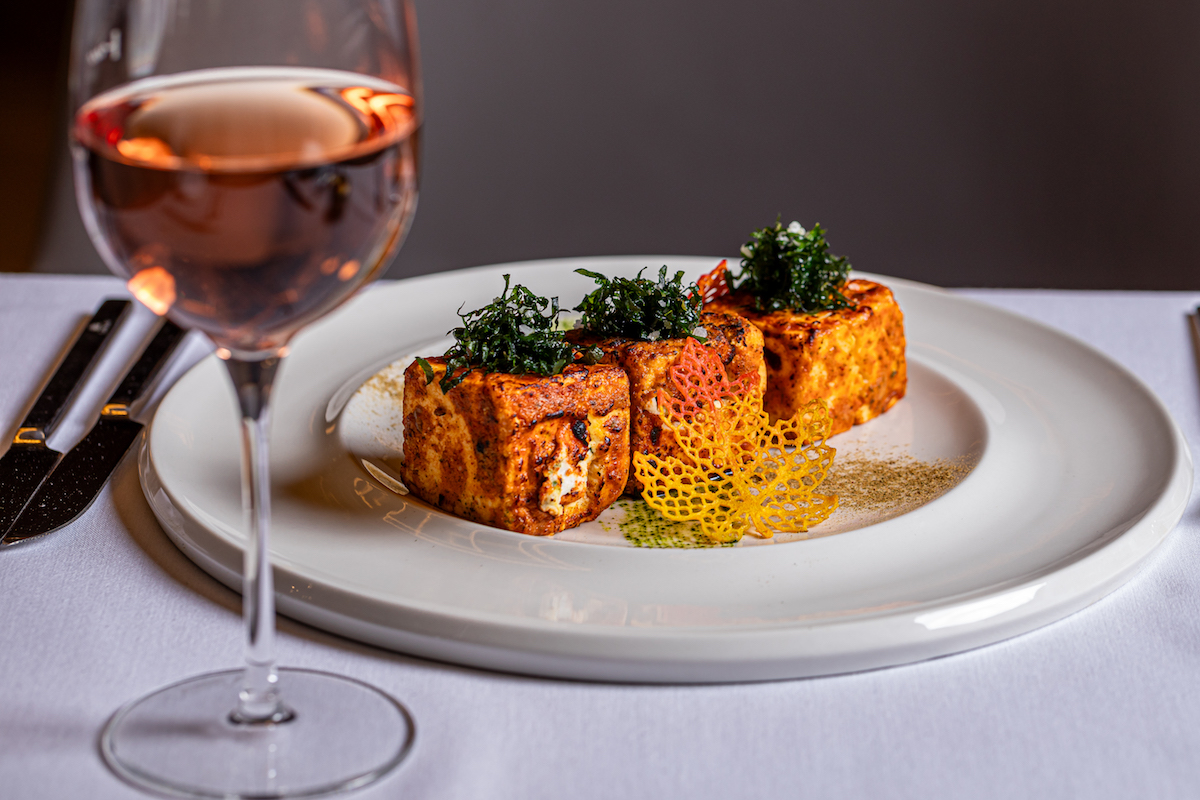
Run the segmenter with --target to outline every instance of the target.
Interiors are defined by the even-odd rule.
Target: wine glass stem
[[[242,495],[245,523],[248,533],[244,562],[243,599],[243,615],[245,630],[245,669],[237,706],[230,716],[234,722],[248,725],[285,722],[293,716],[280,698],[274,652],[275,618],[273,579],[269,561],[270,491],[269,450],[269,400],[280,357],[272,353],[265,358],[254,360],[231,357],[225,361],[234,385],[241,413],[242,451]]]

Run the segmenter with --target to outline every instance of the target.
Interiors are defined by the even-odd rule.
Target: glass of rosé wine
[[[421,103],[415,23],[409,0],[78,0],[71,65],[72,150],[78,203],[91,239],[111,270],[127,279],[130,292],[153,311],[208,335],[228,368],[241,411],[243,503],[247,530],[243,586],[245,667],[186,679],[127,705],[114,715],[101,736],[105,761],[127,781],[163,794],[207,797],[281,797],[312,795],[367,785],[400,762],[410,748],[415,728],[406,709],[392,698],[361,682],[315,671],[275,667],[274,593],[269,561],[270,488],[268,446],[269,401],[273,379],[293,335],[345,301],[381,271],[403,241],[416,204]]]

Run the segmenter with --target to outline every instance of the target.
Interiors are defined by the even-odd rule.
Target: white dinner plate
[[[386,474],[364,468],[359,450],[370,409],[350,399],[354,388],[392,360],[430,347],[457,323],[456,310],[479,308],[501,292],[503,273],[570,308],[594,285],[574,268],[626,275],[665,263],[697,277],[717,260],[662,256],[549,260],[438,274],[377,287],[297,338],[274,391],[272,556],[280,612],[310,624],[385,648],[474,666],[548,676],[619,681],[692,682],[774,679],[838,673],[910,662],[988,644],[1061,619],[1124,583],[1181,517],[1191,490],[1193,465],[1184,439],[1162,404],[1136,377],[1095,350],[1036,322],[920,284],[885,277],[905,314],[910,372],[909,395],[884,416],[831,441],[845,453],[886,444],[919,459],[965,463],[965,479],[933,501],[898,516],[835,516],[808,537],[778,537],[730,548],[662,549],[626,546],[618,525],[597,523],[551,538],[529,537],[458,519],[390,489]],[[175,543],[201,567],[235,590],[240,587],[242,547],[237,420],[223,365],[209,357],[174,385],[157,412],[141,461],[143,487],[154,511]]]

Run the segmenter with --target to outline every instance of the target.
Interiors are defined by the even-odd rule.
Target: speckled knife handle
[[[44,442],[61,419],[64,412],[114,331],[132,306],[129,300],[108,299],[104,301],[87,324],[62,362],[35,402],[18,430],[14,444]]]
[[[185,331],[169,320],[164,320],[163,324],[118,386],[106,404],[103,413],[107,415],[127,415],[128,409],[151,384],[168,361],[175,348],[185,335]]]

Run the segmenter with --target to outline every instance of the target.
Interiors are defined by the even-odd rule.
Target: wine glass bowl
[[[402,759],[412,743],[413,724],[404,706],[370,686],[322,672],[276,669],[274,654],[274,593],[269,565],[270,482],[268,429],[271,387],[289,340],[305,326],[336,308],[384,268],[406,233],[417,201],[421,107],[415,24],[409,0],[81,0],[76,11],[71,70],[71,146],[79,207],[89,235],[109,267],[150,310],[208,335],[228,368],[242,419],[242,488],[246,533],[243,610],[246,639],[243,669],[190,678],[132,703],[112,717],[102,736],[102,753],[114,771],[141,787],[186,796],[302,796],[348,788],[376,779]]]
[[[404,233],[416,197],[416,99],[388,83],[340,71],[243,67],[205,70],[138,81],[97,96],[81,106],[74,129],[78,183],[86,221],[114,271],[129,277],[131,291],[148,306],[184,326],[201,329],[221,346],[248,354],[281,348],[296,331],[333,308],[378,273]]]
[[[254,353],[280,347],[301,327],[329,311],[377,273],[403,237],[416,203],[419,90],[376,75],[328,67],[260,65],[209,66],[215,59],[202,49],[201,67],[125,80],[118,69],[87,69],[101,54],[97,67],[113,60],[113,42],[129,42],[124,50],[175,52],[167,32],[175,29],[193,51],[199,34],[181,19],[171,26],[159,21],[150,47],[115,28],[79,60],[86,75],[74,82],[78,105],[71,138],[83,221],[112,271],[130,278],[131,291],[154,310],[211,335],[220,345]],[[371,15],[363,14],[352,38],[397,42],[400,32],[383,37]],[[397,78],[415,75],[415,66],[398,70],[399,57],[383,58],[388,49],[376,44],[376,68]],[[308,28],[323,31],[328,25],[318,3],[306,3]],[[330,33],[322,32],[316,44],[328,50]],[[227,26],[200,32],[223,38]],[[128,16],[139,19],[133,10],[147,5],[132,0]],[[335,12],[355,3],[327,3]],[[143,57],[132,71],[148,70]],[[117,44],[116,53],[134,59]]]

